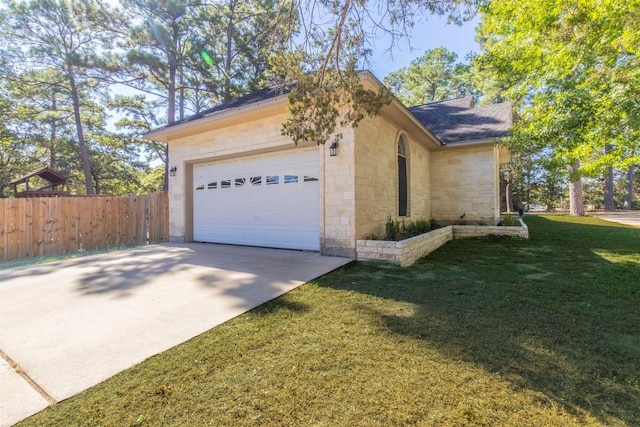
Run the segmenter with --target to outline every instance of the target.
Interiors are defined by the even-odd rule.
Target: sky
[[[479,22],[479,15],[460,26],[447,23],[446,17],[436,16],[422,17],[416,22],[410,34],[410,43],[403,39],[392,51],[388,52],[390,41],[388,37],[377,40],[373,48],[373,55],[370,63],[366,68],[373,72],[376,77],[382,81],[387,74],[409,65],[412,60],[422,55],[427,50],[443,46],[458,55],[458,61],[463,62],[466,55],[472,52],[479,53],[479,46],[475,39],[475,28]],[[119,0],[106,0],[111,6],[120,6]]]
[[[434,16],[429,17],[427,21],[416,23],[411,33],[411,45],[404,41],[394,48],[392,54],[386,52],[390,43],[388,39],[382,39],[376,42],[371,63],[367,68],[379,79],[383,80],[388,73],[409,65],[412,60],[423,55],[426,50],[443,46],[458,55],[458,61],[463,62],[467,54],[472,52],[479,53],[479,46],[475,39],[475,28],[479,22],[479,16],[461,26],[453,24],[448,24],[446,18]]]
[[[448,24],[446,17],[434,16],[428,16],[416,21],[414,27],[410,30],[409,40],[403,39],[389,52],[390,40],[388,36],[376,40],[372,46],[373,54],[369,64],[364,67],[372,72],[382,82],[386,75],[403,67],[407,67],[411,61],[423,55],[426,50],[442,46],[458,55],[458,61],[463,63],[466,55],[473,52],[479,53],[479,46],[475,39],[475,29],[479,22],[479,15],[462,25]],[[130,90],[126,88],[119,88],[115,91],[128,93]],[[119,5],[119,0],[106,0],[113,5]]]

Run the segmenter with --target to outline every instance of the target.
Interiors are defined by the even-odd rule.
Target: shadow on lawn
[[[373,313],[387,330],[422,340],[452,358],[481,365],[488,371],[510,381],[517,388],[531,389],[543,393],[547,399],[574,412],[580,408],[608,424],[617,419],[632,425],[640,424],[640,231],[604,225],[598,219],[591,225],[568,223],[552,219],[528,217],[531,241],[503,239],[455,240],[406,270],[384,264],[360,263],[319,281],[323,286],[360,292],[392,300],[404,301],[417,305],[413,316],[387,312]],[[602,253],[622,256],[613,263],[603,257]]]

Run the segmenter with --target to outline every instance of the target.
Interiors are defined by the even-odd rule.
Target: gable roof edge
[[[212,121],[232,117],[237,115],[254,111],[262,108],[276,105],[283,102],[287,99],[288,93],[252,103],[215,112],[193,120],[189,120],[179,123],[168,125],[162,127],[148,132],[142,135],[143,139],[165,142],[171,140],[170,135],[182,132],[190,128],[195,128]]]
[[[200,117],[194,118],[171,124],[168,124],[143,134],[144,139],[164,142],[168,142],[176,137],[179,138],[191,129],[196,129],[205,125],[210,122],[233,117],[237,115],[247,113],[258,110],[265,107],[274,106],[287,100],[288,92],[276,96],[251,103],[212,112],[208,114],[204,114]],[[396,97],[394,96],[391,103],[382,107],[378,114],[381,116],[385,114],[384,109],[391,109],[386,112],[387,117],[394,110],[407,120],[429,139],[434,142],[436,147],[441,147],[447,145],[432,131]],[[374,74],[367,70],[357,71],[361,81],[367,81],[374,86],[385,88],[384,85]]]
[[[390,105],[389,103],[389,107],[393,106],[398,110],[416,126],[424,133],[430,137],[436,144],[437,146],[442,147],[447,145],[442,141],[428,128],[413,114],[406,107],[401,101],[394,97],[394,99]],[[379,115],[382,115],[382,108],[379,113]]]
[[[475,145],[496,144],[498,139],[503,137],[492,137],[490,138],[484,138],[480,139],[468,140],[456,142],[452,142],[444,145],[447,147],[455,148],[456,147],[462,147]]]
[[[394,95],[392,102],[386,106],[382,107],[378,114],[381,116],[384,108],[387,107],[396,108],[423,132],[429,136],[439,146],[444,146],[445,144],[429,129]],[[370,79],[372,83],[381,87],[386,88],[382,82],[372,73],[368,70],[364,70],[357,73],[360,75],[361,80]]]

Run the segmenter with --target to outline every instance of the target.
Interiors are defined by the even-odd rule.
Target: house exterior
[[[464,215],[465,219],[492,222],[500,216],[499,163],[508,161],[508,153],[496,146],[495,139],[507,134],[512,122],[511,105],[503,104],[474,108],[471,97],[407,108],[396,100],[381,110],[378,116],[363,120],[357,128],[342,129],[343,137],[334,156],[330,156],[328,147],[312,143],[295,145],[289,138],[281,135],[281,125],[287,116],[287,89],[267,88],[148,133],[145,138],[168,143],[170,166],[176,172],[169,179],[170,241],[179,242],[199,241],[319,251],[327,255],[355,257],[356,240],[374,234],[382,234],[388,217],[401,220],[428,218],[455,220]],[[362,83],[373,87],[381,84],[370,72],[362,72]]]

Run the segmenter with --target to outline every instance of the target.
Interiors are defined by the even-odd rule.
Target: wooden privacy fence
[[[0,199],[0,261],[60,254],[120,246],[154,244],[168,241],[168,199],[166,193],[154,193],[148,195],[124,197],[106,196],[77,197],[25,198]]]

